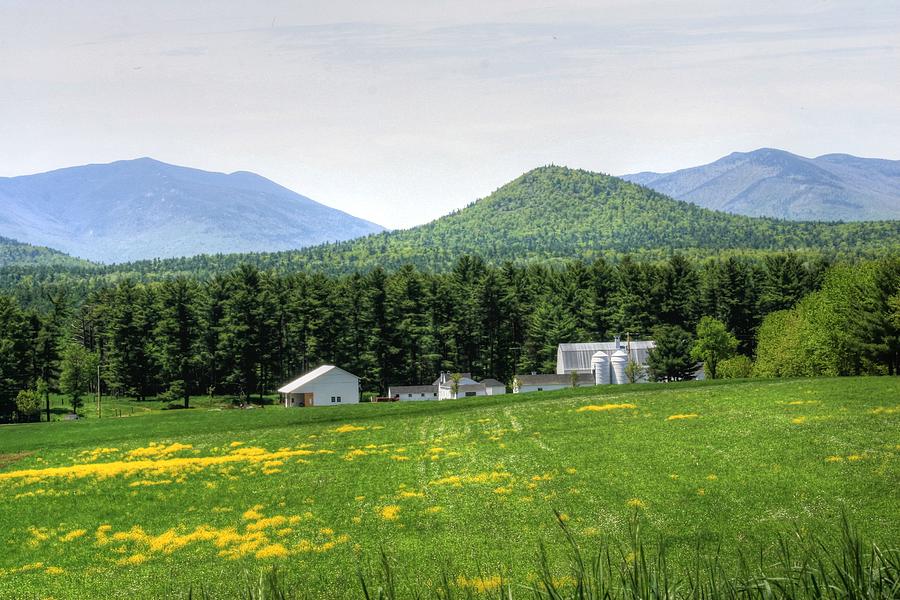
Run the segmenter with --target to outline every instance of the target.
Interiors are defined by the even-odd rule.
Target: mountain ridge
[[[645,259],[662,259],[677,253],[698,259],[724,253],[793,252],[837,256],[871,256],[900,251],[900,221],[838,223],[789,221],[781,219],[749,217],[701,208],[689,202],[673,199],[646,187],[609,175],[551,165],[530,170],[492,193],[431,222],[405,230],[387,231],[349,240],[289,251],[223,254],[131,262],[90,268],[94,272],[153,278],[181,274],[209,274],[231,270],[243,262],[284,272],[313,271],[344,274],[381,267],[395,269],[407,263],[432,272],[448,271],[462,255],[477,255],[492,264],[537,262],[550,263],[573,260],[617,259],[629,256]]]
[[[242,170],[227,174],[174,165],[146,157],[71,167],[30,175],[0,178],[0,235],[28,243],[52,247],[71,255],[106,263],[211,253],[296,249],[329,241],[339,241],[385,229],[380,226],[324,205],[254,173]]]
[[[900,161],[859,157],[848,154],[832,153],[809,158],[774,148],[763,148],[748,152],[734,152],[710,163],[666,173],[646,171],[621,176],[625,180],[640,184],[680,200],[685,200],[703,207],[749,216],[771,217],[795,220],[859,221],[900,219]]]
[[[492,264],[560,261],[623,257],[664,258],[675,252],[697,257],[715,256],[721,252],[794,251],[851,255],[869,255],[900,248],[900,221],[847,223],[795,222],[770,218],[754,218],[705,209],[685,201],[674,200],[650,189],[612,176],[550,165],[531,170],[462,209],[414,228],[379,233],[343,242],[325,244],[295,251],[209,256],[117,265],[115,270],[140,274],[172,272],[219,272],[247,262],[284,271],[322,271],[341,274],[381,267],[392,269],[408,263],[430,271],[447,271],[462,255],[478,255]]]

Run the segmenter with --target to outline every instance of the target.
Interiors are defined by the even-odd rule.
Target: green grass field
[[[0,427],[0,598],[128,598],[183,597],[191,586],[229,595],[247,578],[276,565],[289,582],[320,597],[358,597],[357,566],[377,563],[381,548],[394,559],[398,575],[427,589],[445,572],[460,589],[490,589],[500,577],[525,584],[535,579],[538,541],[560,562],[565,547],[552,510],[558,510],[586,550],[603,537],[626,538],[630,516],[639,514],[645,535],[668,541],[674,562],[687,561],[697,541],[721,548],[724,556],[773,547],[779,533],[795,529],[816,534],[838,529],[843,511],[865,536],[896,549],[900,538],[900,377],[614,386],[436,403],[382,404],[303,409],[161,411],[141,417],[30,424]]]

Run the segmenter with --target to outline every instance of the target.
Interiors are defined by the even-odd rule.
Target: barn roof
[[[591,371],[591,358],[597,352],[602,351],[610,355],[617,350],[616,342],[591,342],[589,343],[569,343],[559,344],[557,356],[557,373],[561,374],[573,371],[587,373]],[[631,359],[640,364],[646,364],[649,351],[657,345],[651,340],[642,341],[620,342],[622,349],[630,345]]]
[[[328,373],[335,371],[342,372],[355,378],[356,376],[344,370],[332,365],[323,365],[303,375],[297,379],[285,385],[278,389],[278,393],[291,393]]]
[[[489,378],[483,380],[480,382],[483,386],[488,387],[505,387],[505,384],[495,379]]]
[[[474,382],[471,373],[457,373],[461,376],[460,383],[467,381]],[[452,383],[452,376],[455,373],[447,373],[447,383]],[[441,379],[439,376],[433,383],[432,385],[438,386],[441,385]]]

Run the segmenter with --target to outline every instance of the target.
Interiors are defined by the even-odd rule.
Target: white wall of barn
[[[544,384],[540,385],[523,385],[519,386],[515,389],[515,393],[523,393],[539,391],[549,391],[567,388],[571,388],[571,385],[555,384]]]
[[[401,401],[415,401],[438,400],[437,392],[419,392],[417,393],[399,393],[395,396]],[[393,393],[390,397],[394,397]]]
[[[337,370],[333,370],[326,373],[305,385],[301,388],[285,395],[285,406],[301,406],[303,393],[313,393],[313,406],[336,406],[346,404],[358,404],[360,399],[359,394],[359,382],[358,378],[348,373]],[[331,397],[340,398],[340,402],[331,402]]]

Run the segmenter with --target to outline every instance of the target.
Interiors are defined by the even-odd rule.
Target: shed
[[[390,386],[388,396],[403,401],[438,400],[438,385],[415,385],[413,386]]]
[[[354,404],[359,403],[359,378],[351,373],[332,365],[323,365],[284,385],[278,391],[282,398],[285,407],[334,406],[342,404]]]
[[[484,386],[486,395],[502,395],[506,393],[506,385],[498,380],[490,378],[488,378],[481,381],[480,383]]]
[[[513,391],[515,393],[521,393],[537,391],[546,391],[555,390],[573,387],[571,374],[532,374],[530,375],[519,375],[515,377]],[[594,385],[594,377],[590,374],[579,374],[576,381],[576,385],[581,387]]]

